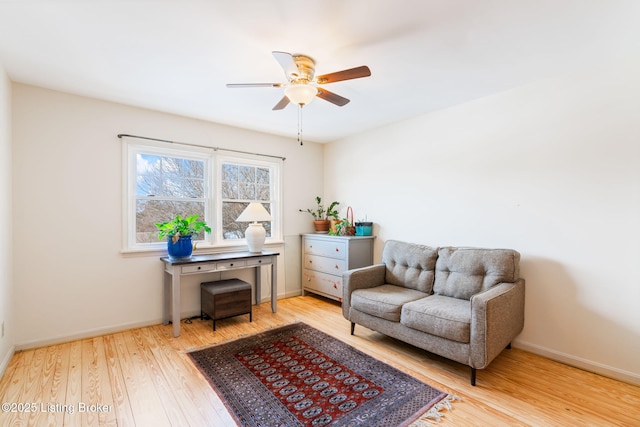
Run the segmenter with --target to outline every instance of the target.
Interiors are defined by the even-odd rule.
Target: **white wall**
[[[436,246],[459,245],[514,248],[522,253],[521,274],[526,280],[526,325],[515,345],[574,365],[640,384],[640,79],[640,63],[635,59],[554,78],[335,142],[325,147],[325,195],[353,206],[356,218],[366,215],[375,223],[377,261],[385,240],[396,239]]]
[[[0,338],[0,377],[4,371],[13,353],[14,338],[12,317],[13,295],[12,270],[12,238],[13,228],[7,225],[12,223],[12,211],[11,207],[12,191],[12,163],[11,98],[11,82],[0,64],[0,224],[5,225],[2,229],[2,238],[0,238],[0,327],[4,322],[4,336]]]
[[[296,243],[300,232],[310,231],[310,221],[297,210],[307,205],[316,193],[322,193],[322,181],[306,179],[322,174],[322,146],[306,142],[303,148],[293,140],[76,96],[20,84],[13,84],[14,187],[14,207],[15,344],[18,349],[159,322],[162,314],[162,266],[159,253],[143,255],[121,254],[121,143],[116,134],[123,133],[271,154],[286,157],[284,165],[284,244],[272,248],[280,251],[278,270],[278,295],[291,294],[292,283],[285,284],[285,278],[299,281],[295,274],[287,274],[288,242]],[[184,315],[199,314],[199,278],[183,281],[182,310]],[[267,280],[263,280],[263,295],[270,295]],[[247,271],[242,277],[253,282],[251,272]]]

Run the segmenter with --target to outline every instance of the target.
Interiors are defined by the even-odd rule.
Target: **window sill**
[[[206,254],[247,251],[247,243],[233,243],[231,244],[222,244],[216,245],[198,244],[197,249],[193,251],[193,255]],[[124,257],[149,256],[159,257],[166,256],[167,252],[166,248],[153,247],[155,248],[125,249],[121,249],[120,252]],[[285,244],[283,240],[274,240],[265,243],[264,247],[266,248],[279,247]]]

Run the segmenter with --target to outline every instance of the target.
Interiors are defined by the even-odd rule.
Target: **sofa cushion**
[[[429,334],[463,343],[470,343],[470,330],[471,314],[470,301],[454,298],[436,295],[432,295],[427,297],[407,303],[402,308],[400,322],[407,327],[421,331]]]
[[[425,293],[418,291],[392,285],[386,284],[381,286],[371,288],[355,290],[351,296],[351,307],[355,309],[370,315],[392,321],[399,322],[402,307],[405,303],[426,297]]]
[[[385,243],[382,255],[382,263],[386,265],[385,282],[394,285],[408,288],[431,294],[433,289],[434,278],[437,255],[437,249],[422,245],[391,240]]]
[[[444,247],[438,249],[438,255],[435,270],[434,294],[469,300],[474,294],[484,291],[501,282],[515,282],[519,277],[519,265],[520,255],[516,250],[502,249],[491,249]]]

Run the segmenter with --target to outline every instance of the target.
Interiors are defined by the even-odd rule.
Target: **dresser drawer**
[[[329,241],[308,239],[304,239],[304,253],[328,257],[346,259],[347,249],[346,243],[342,241]]]
[[[303,280],[303,288],[312,292],[316,292],[333,298],[342,301],[342,277],[314,271],[306,269],[304,269],[302,274]]]
[[[303,268],[305,268],[321,272],[337,275],[341,275],[346,269],[346,260],[342,259],[338,259],[309,254],[304,254],[304,263]]]

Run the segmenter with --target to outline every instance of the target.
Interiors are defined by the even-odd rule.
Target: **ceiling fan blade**
[[[274,110],[281,110],[285,108],[289,103],[290,101],[288,97],[286,96],[285,96],[271,109]]]
[[[322,88],[318,88],[318,92],[316,96],[327,101],[339,106],[343,106],[350,102],[350,100],[334,93],[328,91]]]
[[[240,84],[227,84],[225,85],[229,88],[242,88],[261,87],[281,87],[284,85],[280,83],[242,83]]]
[[[366,66],[361,66],[353,68],[336,72],[323,75],[317,77],[316,80],[318,84],[323,84],[365,77],[371,76],[371,70]]]
[[[292,54],[286,52],[274,51],[273,50],[272,54],[283,69],[285,73],[286,78],[290,81],[292,76],[298,76],[299,72],[297,65],[294,60]]]

